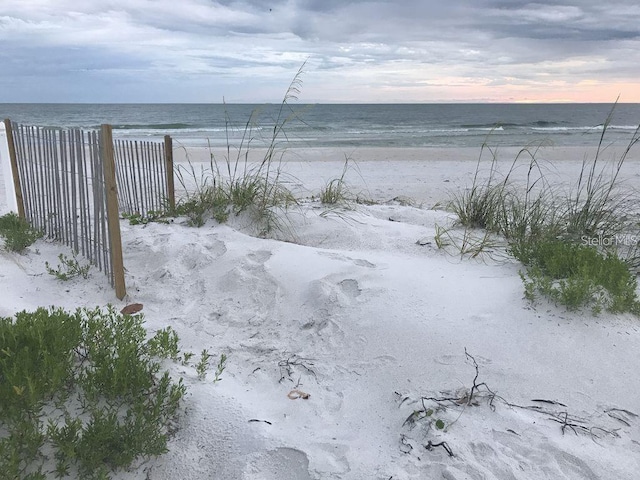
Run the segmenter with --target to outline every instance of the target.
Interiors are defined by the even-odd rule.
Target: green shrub
[[[611,252],[602,253],[592,246],[571,243],[557,239],[545,239],[531,242],[526,245],[519,245],[519,249],[514,251],[514,256],[526,266],[525,287],[528,297],[532,297],[535,290],[572,310],[589,305],[595,313],[605,309],[612,312],[640,312],[636,291],[638,278],[629,271],[628,265]]]
[[[4,237],[5,242],[5,246],[8,250],[20,253],[42,236],[42,232],[32,228],[26,220],[20,217],[15,213],[11,212],[0,217],[0,236]]]
[[[55,477],[60,478],[76,473],[80,478],[108,478],[109,472],[128,467],[137,457],[159,455],[166,451],[168,436],[174,428],[181,400],[187,391],[181,380],[174,382],[167,371],[162,372],[158,356],[178,358],[177,337],[173,331],[163,330],[147,342],[142,316],[119,315],[113,308],[83,309],[71,314],[57,308],[18,313],[14,318],[0,318],[0,431],[8,432],[0,438],[0,472],[6,472],[9,478],[45,478],[42,472],[47,458],[43,452],[54,452],[48,461],[55,461]]]
[[[190,226],[202,227],[206,221],[207,214],[211,213],[214,218],[221,223],[225,222],[229,216],[226,212],[226,202],[222,205],[216,201],[212,201],[215,191],[204,190],[190,195],[185,199],[180,199],[177,203],[175,208],[172,214],[176,216],[187,216]]]

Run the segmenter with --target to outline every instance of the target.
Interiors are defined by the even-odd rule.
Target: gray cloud
[[[504,87],[535,94],[547,84],[570,91],[571,85],[591,83],[622,85],[637,83],[640,76],[640,6],[634,1],[619,0],[607,3],[590,0],[549,1],[467,0],[456,2],[413,0],[343,1],[331,0],[180,0],[114,0],[58,1],[3,0],[0,6],[0,60],[5,67],[0,70],[0,101],[23,101],[50,96],[50,101],[73,100],[74,88],[97,101],[139,101],[139,94],[149,101],[219,101],[224,95],[231,101],[276,101],[301,63],[308,58],[305,94],[318,101],[379,101],[472,100],[474,88],[478,98],[502,98]]]

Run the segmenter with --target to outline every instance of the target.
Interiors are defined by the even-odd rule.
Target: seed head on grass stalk
[[[298,204],[297,200],[286,185],[286,176],[283,170],[283,158],[285,150],[280,147],[288,141],[285,129],[288,122],[298,118],[297,114],[289,105],[289,101],[296,99],[302,83],[303,64],[294,77],[279,107],[274,121],[274,125],[266,139],[257,137],[260,130],[257,123],[258,110],[254,111],[244,125],[238,146],[233,146],[231,139],[233,128],[230,116],[225,110],[226,154],[222,160],[216,158],[209,144],[210,161],[209,170],[198,178],[192,164],[186,171],[193,179],[196,185],[195,192],[181,204],[186,212],[195,218],[194,224],[203,225],[209,215],[219,222],[226,222],[230,215],[248,214],[257,233],[263,237],[275,231],[289,232],[289,224],[287,220],[287,208]],[[257,163],[251,163],[251,155],[256,149],[256,145],[266,145],[262,159]],[[181,184],[187,184],[180,176]]]
[[[625,226],[622,220],[629,196],[621,194],[619,190],[619,175],[630,151],[640,140],[640,125],[634,132],[624,151],[613,164],[605,162],[601,167],[603,151],[608,147],[605,143],[606,134],[610,126],[617,103],[617,99],[603,125],[594,159],[590,162],[584,158],[574,194],[568,197],[566,212],[566,235],[575,240],[583,235],[592,236],[613,236],[621,232]]]

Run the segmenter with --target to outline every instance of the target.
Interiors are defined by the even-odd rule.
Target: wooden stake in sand
[[[101,127],[101,148],[103,156],[103,162],[107,210],[107,218],[110,241],[114,284],[116,295],[118,299],[123,299],[126,294],[121,236],[119,220],[119,215],[115,169],[115,164],[112,131],[112,127],[104,123]]]
[[[14,141],[11,121],[8,119],[4,120],[11,167],[16,200],[18,213],[19,217],[25,218],[25,214],[24,203],[20,179],[18,171],[18,166],[17,162],[15,145]]]

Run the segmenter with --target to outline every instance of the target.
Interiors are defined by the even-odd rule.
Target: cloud
[[[597,2],[592,0],[570,1],[466,0],[451,2],[416,0],[339,1],[335,0],[227,0],[223,1],[201,0],[3,0],[0,6],[0,61],[7,66],[0,73],[0,101],[30,101],[31,97],[72,100],[74,87],[99,101],[141,101],[133,96],[142,94],[149,101],[220,101],[223,95],[232,101],[276,101],[301,64],[307,59],[308,79],[302,97],[314,101],[422,101],[474,99],[502,100],[505,86],[516,92],[537,92],[546,84],[561,90],[587,81],[597,85],[625,85],[627,93],[640,76],[640,6],[634,1]]]

